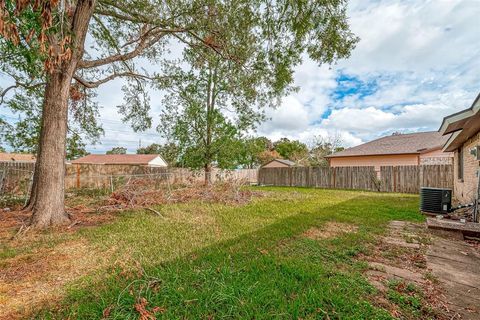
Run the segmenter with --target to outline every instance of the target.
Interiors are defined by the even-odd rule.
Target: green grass
[[[286,188],[256,188],[268,194],[242,206],[195,203],[168,205],[155,208],[161,211],[165,219],[146,212],[127,212],[112,223],[97,227],[84,229],[72,236],[88,240],[91,246],[108,257],[108,267],[76,281],[69,286],[66,297],[58,307],[41,311],[36,317],[40,319],[99,319],[107,308],[110,319],[138,319],[139,315],[134,306],[142,297],[148,301],[147,310],[157,306],[163,309],[155,315],[160,319],[391,319],[387,311],[375,306],[375,290],[362,275],[367,265],[356,257],[360,254],[368,255],[370,246],[385,229],[390,220],[404,220],[419,221],[424,218],[418,213],[418,196],[351,191]],[[352,224],[358,226],[358,231],[333,238],[314,240],[301,235],[309,228],[320,228],[330,221]],[[392,292],[392,302],[415,304],[415,301],[405,301]]]

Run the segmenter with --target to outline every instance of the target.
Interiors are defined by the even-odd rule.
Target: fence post
[[[419,183],[418,181],[419,187],[419,191],[424,185],[424,167],[425,166],[421,165],[419,167]]]
[[[334,167],[333,168],[333,189],[337,188],[336,187],[336,169],[338,168]]]
[[[80,167],[77,163],[75,166],[76,166],[76,186],[78,190],[80,187]]]
[[[395,166],[393,166],[393,192],[396,192],[397,190],[397,167]]]

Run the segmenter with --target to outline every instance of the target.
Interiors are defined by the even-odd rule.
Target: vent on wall
[[[424,212],[438,214],[445,214],[451,210],[452,190],[450,189],[434,188],[430,188],[422,187],[421,190],[421,211]]]

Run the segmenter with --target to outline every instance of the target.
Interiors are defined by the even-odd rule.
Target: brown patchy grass
[[[28,229],[27,227],[31,212],[19,211],[0,211],[0,249],[2,249],[0,259],[0,319],[12,319],[23,318],[41,306],[54,303],[61,299],[65,289],[65,285],[78,278],[100,268],[106,260],[88,241],[75,237],[76,232],[84,227],[95,226],[106,223],[116,218],[114,213],[100,213],[93,212],[84,206],[78,206],[67,209],[72,221],[71,225],[58,228],[46,232]]]
[[[334,222],[328,222],[321,228],[316,228],[314,227],[307,230],[303,233],[304,237],[314,240],[318,240],[335,238],[347,233],[354,233],[358,231],[358,227],[354,225],[346,223]]]
[[[72,240],[50,248],[40,248],[31,253],[21,254],[3,261],[0,273],[0,319],[14,319],[24,317],[32,312],[40,306],[51,305],[62,297],[66,284],[101,267],[103,258],[86,241]]]
[[[125,210],[130,205],[116,203],[111,207],[111,200],[119,196],[118,192],[111,195],[70,194],[66,202],[66,210],[72,222],[69,226],[64,226],[45,231],[29,229],[28,225],[31,213],[12,207],[17,210],[0,210],[0,319],[18,319],[27,317],[39,308],[52,307],[65,295],[66,287],[83,276],[92,274],[98,270],[108,271],[110,267],[123,269],[126,274],[141,272],[142,268],[132,250],[114,245],[107,248],[97,246],[78,232],[86,227],[97,227],[114,221],[118,216],[119,211]],[[174,204],[164,210],[157,205],[155,210],[165,211],[170,224],[177,225],[182,224],[191,226],[192,231],[202,232],[205,228],[210,227],[215,235],[221,234],[214,217],[209,213],[208,203],[244,204],[250,200],[254,193],[249,190],[230,189],[226,183],[203,189],[192,186],[173,191],[168,199],[160,198],[152,200],[159,192],[145,192],[135,193],[135,200],[142,199],[139,203],[130,206],[134,208],[166,202],[171,203],[193,202],[192,204],[178,209]]]

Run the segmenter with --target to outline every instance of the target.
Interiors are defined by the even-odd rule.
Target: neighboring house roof
[[[35,162],[36,160],[34,155],[33,154],[15,153],[0,153],[0,161],[3,162],[11,161],[22,162]]]
[[[439,133],[444,135],[451,134],[443,147],[443,151],[454,151],[460,147],[469,139],[480,131],[480,94],[479,94],[469,109],[466,109],[451,115],[444,118],[441,126],[439,130]]]
[[[268,164],[276,161],[277,162],[283,163],[284,164],[288,166],[294,166],[298,165],[294,162],[286,159],[275,159],[273,160],[272,160],[268,162],[263,165],[264,166]]]
[[[441,149],[448,138],[437,132],[434,131],[430,132],[425,132],[406,134],[393,135],[380,138],[355,147],[350,148],[327,156],[327,158],[344,157],[358,156],[379,155],[417,154],[419,154],[434,150]]]
[[[143,165],[147,165],[158,158],[162,159],[166,163],[160,155],[156,154],[115,154],[109,155],[95,154],[91,154],[84,157],[72,161],[72,164],[120,164]]]

